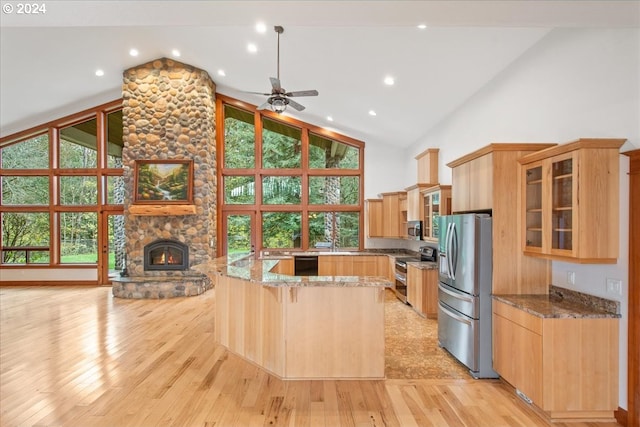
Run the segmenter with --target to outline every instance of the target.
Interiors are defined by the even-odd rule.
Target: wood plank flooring
[[[0,426],[43,426],[121,427],[128,426],[323,426],[327,427],[360,426],[533,427],[552,426],[534,410],[514,395],[513,391],[499,380],[474,380],[469,378],[393,379],[378,381],[281,381],[227,351],[213,341],[215,290],[196,297],[167,300],[131,300],[113,299],[110,288],[68,287],[0,287]],[[615,427],[617,423],[571,423],[573,427]],[[553,423],[557,427],[567,424]]]

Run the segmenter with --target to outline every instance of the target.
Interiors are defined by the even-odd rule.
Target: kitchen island
[[[393,285],[384,277],[336,276],[294,276],[275,273],[280,260],[246,258],[234,262],[223,257],[193,268],[208,275],[213,280],[216,296],[215,339],[231,351],[284,379],[384,379],[384,289]]]

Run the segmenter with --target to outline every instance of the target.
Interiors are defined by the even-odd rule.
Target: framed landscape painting
[[[135,166],[135,176],[134,203],[163,204],[191,204],[193,200],[193,191],[192,187],[193,177],[193,162],[190,160],[137,160]]]

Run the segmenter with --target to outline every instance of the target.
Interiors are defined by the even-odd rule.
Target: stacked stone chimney
[[[215,85],[206,71],[166,58],[162,58],[126,70],[123,74],[123,135],[124,141],[123,156],[125,199],[125,222],[127,269],[131,276],[185,275],[189,272],[145,272],[143,266],[144,246],[158,239],[170,239],[185,243],[189,248],[190,265],[200,264],[216,257],[216,196]],[[168,216],[132,215],[129,211],[133,199],[136,160],[186,160],[193,160],[193,200],[197,214]]]

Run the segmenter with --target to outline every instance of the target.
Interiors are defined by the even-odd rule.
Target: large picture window
[[[309,250],[333,248],[348,249],[362,249],[363,175],[364,143],[285,116],[280,116],[268,111],[258,111],[252,107],[219,94],[217,111],[223,111],[223,130],[218,132],[222,153],[218,153],[223,160],[219,173],[219,181],[222,185],[221,212],[254,212],[258,223],[255,232],[256,250],[275,249]],[[234,249],[226,247],[227,254]]]
[[[98,246],[101,231],[100,218],[103,212],[118,214],[123,211],[124,192],[122,162],[122,119],[121,102],[117,101],[50,123],[48,127],[28,131],[28,136],[0,139],[0,213],[1,217],[0,266],[5,267],[43,267],[96,265],[98,261]],[[115,230],[109,229],[109,233],[123,237],[124,227],[119,223]],[[103,241],[112,236],[104,236]]]

